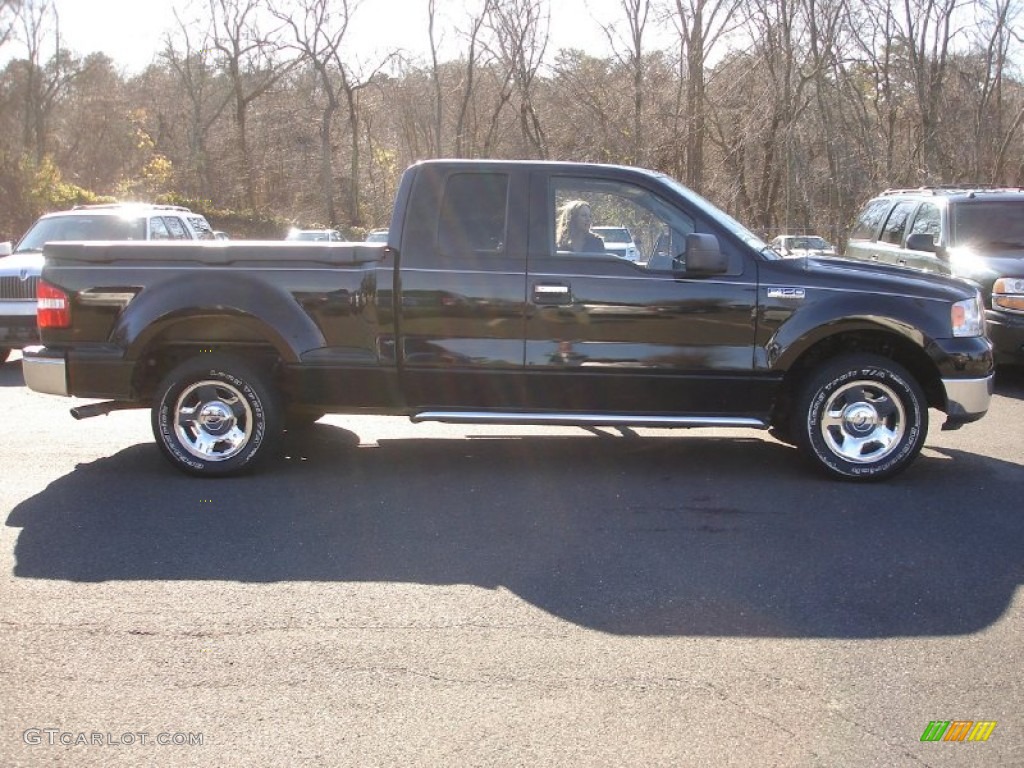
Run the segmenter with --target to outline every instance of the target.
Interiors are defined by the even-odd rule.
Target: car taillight
[[[40,328],[67,328],[71,326],[70,303],[69,296],[62,290],[39,279],[37,286],[37,323]]]

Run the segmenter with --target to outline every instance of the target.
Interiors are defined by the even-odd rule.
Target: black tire
[[[207,477],[224,476],[250,470],[274,454],[283,432],[282,411],[276,393],[267,385],[265,377],[248,363],[227,355],[203,355],[185,361],[170,372],[158,386],[152,411],[152,427],[155,439],[165,457],[178,469],[188,474]]]
[[[862,481],[879,480],[891,477],[903,470],[915,459],[925,442],[928,426],[927,401],[920,386],[905,368],[891,360],[877,355],[859,354],[841,357],[826,363],[810,376],[800,393],[794,410],[791,432],[804,456],[819,470],[832,477]]]

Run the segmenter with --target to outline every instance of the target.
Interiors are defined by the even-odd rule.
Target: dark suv
[[[997,362],[1024,364],[1024,189],[931,187],[887,191],[867,203],[851,231],[844,255],[848,258],[951,275],[973,282],[982,292],[987,312],[988,332],[995,346]]]

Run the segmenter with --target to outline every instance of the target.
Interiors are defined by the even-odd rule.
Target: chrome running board
[[[770,425],[767,421],[755,418],[706,416],[674,416],[643,414],[600,414],[578,413],[463,411],[428,410],[412,414],[409,419],[416,423],[431,421],[458,424],[546,425],[571,426],[620,426],[662,428],[743,428],[766,429]]]

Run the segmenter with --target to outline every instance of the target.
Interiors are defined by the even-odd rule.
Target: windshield
[[[25,235],[17,246],[16,253],[35,251],[41,251],[45,242],[58,241],[133,240],[146,240],[145,218],[134,217],[77,215],[53,216],[40,219]]]
[[[953,234],[957,245],[996,245],[997,247],[1024,248],[1024,199],[1003,201],[985,200],[957,203],[953,208]]]
[[[731,216],[720,209],[709,201],[671,177],[663,174],[660,177],[670,186],[686,198],[697,202],[703,205],[704,213],[712,218],[720,225],[751,247],[759,251],[770,248],[768,243]],[[769,250],[765,255],[771,258],[782,258],[776,252]]]

